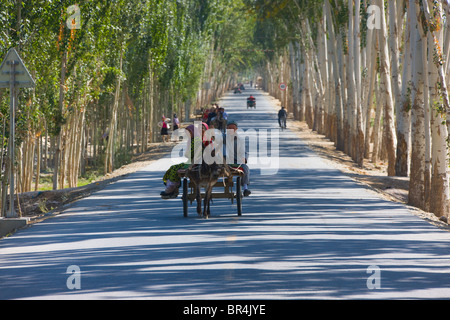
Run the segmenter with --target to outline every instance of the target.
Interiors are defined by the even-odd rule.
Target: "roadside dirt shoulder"
[[[31,223],[40,221],[48,216],[59,213],[65,209],[69,205],[75,201],[88,196],[95,192],[104,188],[108,185],[125,177],[129,174],[135,172],[168,154],[176,143],[151,143],[146,152],[134,156],[131,163],[123,166],[87,185],[74,188],[69,188],[52,191],[38,191],[23,193],[19,195],[20,210],[23,217],[29,217]]]

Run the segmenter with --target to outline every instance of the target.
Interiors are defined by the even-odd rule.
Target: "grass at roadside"
[[[40,174],[38,190],[36,191],[48,191],[53,189],[53,173],[42,173]],[[89,184],[99,179],[104,176],[104,175],[97,171],[89,171],[83,176],[79,177],[77,185],[77,187],[81,187]]]

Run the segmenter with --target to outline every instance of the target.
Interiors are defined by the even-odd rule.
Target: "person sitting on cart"
[[[223,150],[224,160],[230,167],[242,169],[244,175],[241,181],[244,196],[249,196],[252,192],[247,188],[250,184],[250,170],[247,164],[248,154],[245,147],[245,141],[237,135],[238,125],[236,121],[231,120],[227,124],[227,128],[226,132],[223,137]],[[230,140],[233,139],[234,143],[230,145],[226,144],[232,141]],[[229,140],[231,141],[227,141],[227,134],[230,134]],[[231,155],[234,158],[230,159]]]
[[[214,127],[221,131],[225,131],[226,127],[227,119],[228,119],[228,115],[223,107],[219,107],[217,111],[216,116],[213,118],[212,118],[210,123],[214,124]]]
[[[206,119],[206,124],[209,126],[210,125],[212,120],[217,116],[218,108],[215,106],[213,106],[210,110],[208,114],[207,121]]]
[[[247,98],[247,105],[250,106],[254,106],[256,101],[256,100],[251,94],[249,98]]]
[[[163,177],[163,181],[166,186],[165,190],[160,194],[163,199],[175,199],[178,195],[178,190],[181,184],[181,179],[178,175],[178,170],[183,169],[188,169],[194,161],[195,157],[194,149],[195,151],[195,145],[201,141],[202,149],[202,154],[204,149],[212,141],[203,141],[204,132],[208,130],[208,126],[206,123],[202,123],[202,132],[201,137],[197,129],[194,125],[189,125],[185,130],[189,132],[190,136],[190,145],[188,150],[190,150],[190,162],[173,165],[167,170]]]
[[[222,107],[219,108],[219,113],[222,115],[223,119],[227,121],[228,119],[228,115],[224,108]]]
[[[205,109],[203,112],[202,118],[202,122],[207,122],[209,113],[210,111],[210,109],[206,108]]]

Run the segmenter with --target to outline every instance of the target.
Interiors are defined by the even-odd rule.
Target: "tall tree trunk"
[[[448,170],[447,143],[446,139],[448,134],[447,128],[444,124],[445,114],[439,110],[443,110],[443,104],[441,101],[441,89],[439,85],[440,80],[438,68],[442,65],[439,61],[434,61],[439,54],[437,51],[439,48],[435,46],[433,34],[428,33],[429,53],[429,60],[428,67],[429,75],[428,79],[429,83],[431,112],[431,122],[432,148],[431,152],[432,166],[430,201],[429,210],[438,216],[449,215],[449,183]],[[436,40],[441,48],[444,41],[443,40],[443,32],[442,27],[435,32]],[[442,9],[438,3],[435,7],[435,14],[442,22]],[[428,5],[432,5],[430,0]]]
[[[413,53],[413,69],[412,107],[411,111],[412,125],[412,132],[411,139],[412,143],[411,166],[411,171],[409,187],[409,196],[408,200],[409,204],[420,208],[424,208],[424,179],[425,147],[425,128],[423,91],[424,87],[423,78],[423,65],[422,48],[423,50],[422,38],[418,31],[417,14],[417,8],[414,0],[408,0],[411,7],[411,32],[417,33],[414,38],[415,46]]]
[[[380,122],[382,117],[383,111],[384,101],[385,97],[381,94],[380,89],[380,81],[377,80],[375,83],[376,106],[374,124],[372,135],[373,144],[372,157],[372,162],[375,163],[379,160],[380,147]]]
[[[377,79],[377,70],[376,66],[377,56],[377,52],[376,41],[374,41],[375,32],[372,30],[368,30],[367,41],[368,50],[367,51],[367,56],[368,73],[367,77],[369,78],[368,85],[368,89],[364,101],[366,117],[365,132],[365,138],[364,157],[369,159],[370,155],[371,118],[373,101],[374,94],[375,90],[375,86]]]
[[[356,108],[355,131],[354,133],[355,137],[355,160],[357,164],[361,167],[363,167],[364,155],[364,139],[363,122],[361,100],[362,93],[361,82],[361,53],[360,46],[361,44],[360,39],[361,35],[360,30],[360,12],[361,2],[360,0],[356,0],[355,3],[354,31],[354,37],[355,39],[353,52],[355,63],[354,71],[355,77],[355,96]]]
[[[386,143],[385,148],[386,146],[388,161],[388,167],[387,172],[389,176],[395,176],[395,159],[396,161],[395,149],[396,143],[394,129],[394,110],[392,90],[391,83],[389,54],[388,51],[387,27],[386,25],[384,0],[378,0],[378,4],[381,9],[381,28],[379,33],[380,53],[380,67],[381,83],[380,87],[381,93],[384,97],[384,123]]]
[[[114,97],[109,128],[109,134],[106,151],[105,158],[105,163],[104,168],[105,174],[110,173],[114,170],[114,150],[116,131],[117,119],[117,115],[119,103],[121,83],[121,74],[117,78],[116,89]],[[122,65],[123,51],[121,48],[119,66],[121,72],[122,70]]]
[[[338,49],[336,39],[335,30],[332,17],[331,12],[330,0],[324,0],[325,10],[328,34],[328,47],[331,48],[330,52],[332,52],[332,64],[334,84],[334,104],[333,119],[331,120],[334,126],[332,134],[335,135],[334,141],[337,149],[342,150],[343,146],[342,139],[342,101],[341,88],[342,84],[340,75],[338,59]]]
[[[397,102],[397,111],[396,115],[397,125],[397,146],[396,169],[396,176],[402,176],[406,177],[408,175],[409,165],[410,138],[411,130],[411,100],[410,91],[411,89],[409,80],[412,74],[412,56],[415,49],[415,38],[418,34],[411,29],[411,23],[409,22],[406,26],[405,39],[404,44],[405,52],[403,56],[402,69],[402,79],[400,101]],[[408,22],[411,18],[411,7],[408,5],[408,14],[407,12]]]
[[[62,127],[58,134],[57,138],[56,147],[54,155],[54,161],[53,186],[53,190],[58,189],[59,173],[59,168],[61,155],[61,151]],[[65,50],[63,54],[61,59],[60,82],[59,87],[60,85],[59,102],[59,111],[62,116],[64,109],[64,93],[65,95],[64,89],[66,73],[67,51]],[[57,124],[60,125],[62,124]]]
[[[347,97],[346,92],[347,82],[345,76],[346,71],[345,64],[345,60],[343,50],[343,41],[342,36],[338,36],[337,46],[338,58],[338,73],[341,80],[339,88],[340,92],[341,99],[340,106],[340,111],[341,112],[337,113],[338,117],[338,136],[337,149],[340,150],[345,151],[346,131],[346,113]]]
[[[450,141],[450,100],[448,92],[447,83],[447,79],[445,74],[443,56],[441,48],[443,41],[439,43],[438,38],[439,40],[440,36],[435,34],[439,31],[439,27],[430,31],[436,40],[434,43],[434,48],[435,62],[437,66],[441,89],[441,94],[446,113],[446,122],[448,135],[447,140]],[[430,10],[430,6],[435,4],[431,1],[423,0],[423,7],[426,19],[431,22],[435,23],[440,26],[443,22],[441,2],[436,2],[436,6],[434,9],[438,12],[435,12],[435,16],[439,16],[438,22],[434,17],[431,17]],[[438,41],[439,45],[436,44]]]

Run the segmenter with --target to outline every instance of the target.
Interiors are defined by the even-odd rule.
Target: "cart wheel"
[[[188,215],[188,181],[185,177],[183,180],[183,193],[182,197],[183,205],[183,213],[184,217],[187,217]]]
[[[236,186],[236,199],[238,216],[241,216],[242,214],[242,200],[241,183],[241,177],[237,177]]]

